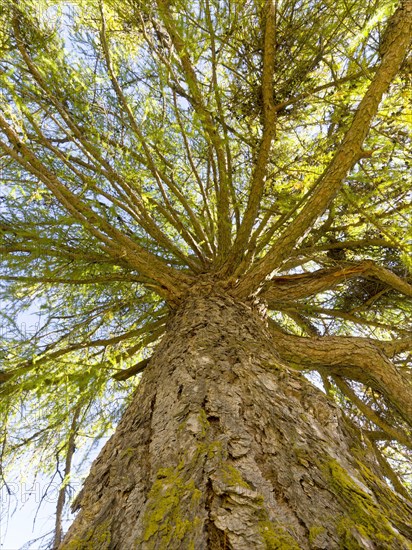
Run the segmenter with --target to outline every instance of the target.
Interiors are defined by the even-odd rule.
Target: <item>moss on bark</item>
[[[373,494],[363,482],[356,478],[351,476],[347,469],[343,468],[336,459],[330,459],[325,469],[330,480],[332,489],[340,501],[344,502],[347,514],[339,519],[337,523],[337,528],[340,539],[340,548],[347,550],[359,550],[375,546],[383,550],[392,550],[399,547],[404,548],[405,540],[394,528],[389,522],[383,511],[382,505],[377,503]],[[369,470],[369,480],[374,480],[376,476]],[[386,513],[392,513],[389,508]],[[362,466],[365,472],[366,466]]]
[[[109,550],[111,541],[111,519],[106,519],[105,521],[90,529],[81,537],[75,537],[66,543],[68,544],[63,543],[60,547],[61,550],[94,550],[98,548],[100,550]]]
[[[190,512],[192,508],[196,509],[202,493],[195,485],[194,481],[185,479],[185,465],[181,464],[174,468],[163,468],[158,470],[156,479],[148,495],[147,501],[143,518],[143,534],[135,542],[136,548],[183,548],[182,544],[185,543],[185,548],[194,548],[199,528],[203,527],[201,518],[196,516],[190,518]]]

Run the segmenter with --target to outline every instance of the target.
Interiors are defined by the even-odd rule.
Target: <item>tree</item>
[[[411,548],[410,452],[412,448],[410,218],[410,57],[412,2],[263,0],[118,2],[86,0],[73,2],[19,0],[2,7],[1,110],[2,211],[0,217],[5,336],[2,351],[2,478],[19,453],[34,453],[50,472],[62,470],[53,548],[312,548]],[[121,418],[117,429],[95,462],[73,508],[81,510],[64,538],[61,521],[76,450],[88,437],[99,439]],[[42,320],[30,336],[18,327],[21,312],[36,306]],[[17,403],[22,404],[27,422],[16,426]]]

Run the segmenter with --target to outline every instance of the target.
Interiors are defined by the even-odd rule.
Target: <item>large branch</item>
[[[374,441],[373,438],[369,438],[376,457],[381,468],[386,478],[390,480],[395,490],[405,498],[405,499],[410,500],[411,496],[410,492],[404,486],[397,474]]]
[[[376,114],[382,98],[389,88],[391,82],[396,75],[407,52],[412,38],[412,0],[404,0],[388,22],[388,27],[390,34],[387,39],[387,48],[380,65],[368,89],[359,105],[351,125],[345,136],[334,157],[319,180],[312,194],[294,220],[285,229],[266,255],[238,284],[237,292],[238,296],[246,296],[256,291],[264,280],[278,268],[326,209],[341,187],[344,179],[353,167],[365,154],[361,148],[368,133],[372,119]]]
[[[159,258],[142,247],[130,238],[112,226],[95,212],[77,195],[68,189],[33,153],[10,126],[0,114],[0,127],[9,140],[11,147],[0,140],[0,148],[24,168],[42,181],[59,202],[94,236],[100,241],[111,256],[118,259],[123,258],[131,267],[137,269],[141,274],[158,282],[176,297],[180,296],[181,284],[186,279],[183,275],[168,266]]]
[[[119,381],[124,381],[131,377],[141,373],[146,368],[150,361],[152,357],[150,357],[140,361],[132,366],[126,369],[121,370],[113,375],[112,378]]]
[[[205,213],[205,225],[204,230],[200,225],[199,229],[200,233],[205,235],[204,240],[204,246],[206,246],[206,257],[210,258],[214,258],[216,251],[214,239],[215,230],[214,229],[215,223],[209,205],[209,198],[207,188],[204,184],[195,163],[194,156],[191,148],[186,126],[182,118],[178,103],[178,99],[175,91],[173,89],[173,102],[175,115],[179,126],[181,135],[186,153],[186,158],[188,159],[191,170],[198,187],[203,200],[203,206]]]
[[[219,86],[218,74],[219,70],[219,49],[217,46],[217,39],[216,28],[209,0],[205,0],[205,16],[210,38],[211,64],[212,66],[212,84],[217,110],[217,120],[222,121],[225,119],[224,112],[224,105],[222,99],[222,91]],[[228,185],[231,197],[237,230],[239,228],[240,222],[240,215],[236,190],[233,184],[233,167],[232,156],[227,126],[222,123],[224,145],[226,153]]]
[[[99,147],[88,139],[84,129],[74,119],[72,114],[60,97],[54,94],[41,72],[31,57],[21,34],[21,16],[16,10],[13,19],[13,29],[16,37],[17,47],[25,63],[30,74],[52,105],[55,107],[66,127],[62,126],[58,120],[53,120],[67,136],[69,140],[76,144],[90,161],[92,167],[96,173],[104,175],[110,184],[126,202],[132,200],[132,211],[135,207],[140,214],[139,223],[158,243],[162,243],[168,249],[172,249],[174,254],[179,255],[178,247],[174,246],[172,242],[153,220],[142,202],[131,187],[112,167],[106,158],[102,155]],[[53,148],[54,153],[67,164],[67,156]],[[45,138],[46,144],[43,140],[43,145],[50,146],[50,142]],[[29,121],[34,124],[33,116]],[[100,188],[99,193],[105,194]],[[96,184],[90,186],[96,189]],[[72,164],[68,163],[71,170]],[[113,202],[113,197],[108,198]]]
[[[168,208],[166,214],[176,214],[176,212],[168,200],[163,188],[162,179],[179,201],[187,212],[189,218],[198,234],[199,243],[205,241],[205,236],[195,215],[184,195],[173,182],[173,181],[160,171],[159,166],[155,163],[149,150],[149,146],[126,98],[115,74],[106,32],[106,24],[103,7],[104,6],[100,5],[101,19],[102,24],[100,32],[100,39],[104,56],[107,71],[120,105],[125,112],[131,127],[141,144],[147,161],[146,163],[163,196]],[[176,227],[176,220],[178,224],[178,229],[181,235],[192,248],[199,257],[202,262],[204,262],[204,258],[190,234],[178,215],[175,221],[172,216],[168,216],[169,221]]]
[[[336,268],[318,270],[313,272],[275,277],[262,288],[262,295],[268,303],[270,308],[276,309],[276,303],[281,303],[292,302],[324,291],[335,287],[336,285],[357,277],[371,277],[382,282],[390,288],[394,289],[407,296],[412,297],[412,285],[391,271],[377,265],[372,260],[366,260],[358,264],[351,264]]]
[[[290,258],[283,264],[282,269],[286,271],[302,265],[312,260],[315,260],[324,257],[321,253],[326,251],[366,249],[371,247],[388,248],[399,248],[398,243],[388,241],[388,239],[376,238],[357,239],[335,242],[330,242],[298,249],[293,252]]]
[[[358,381],[376,390],[384,396],[402,418],[412,426],[412,382],[400,373],[382,350],[386,347],[391,348],[391,342],[376,342],[372,339],[351,337],[318,337],[304,338],[287,334],[275,332],[274,344],[281,358],[288,363],[300,369],[316,369],[327,374],[331,374]],[[397,347],[393,343],[393,348]]]
[[[218,228],[218,253],[220,257],[224,258],[231,244],[230,196],[229,181],[227,170],[227,162],[223,140],[219,134],[211,112],[206,103],[196,72],[189,55],[187,47],[176,26],[176,22],[170,9],[170,3],[166,0],[157,0],[157,4],[162,21],[170,37],[178,58],[181,71],[190,92],[191,104],[198,116],[206,136],[215,151],[219,178],[219,183],[217,196]]]
[[[248,197],[248,202],[245,213],[234,243],[224,264],[222,273],[232,273],[241,261],[247,245],[251,237],[251,232],[256,220],[262,198],[267,172],[267,166],[272,144],[276,129],[276,112],[273,97],[273,85],[275,62],[276,38],[276,6],[274,0],[267,0],[265,7],[265,22],[262,83],[263,117],[263,132],[252,176]]]

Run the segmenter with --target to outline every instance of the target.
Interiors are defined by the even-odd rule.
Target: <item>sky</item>
[[[6,477],[7,486],[0,484],[0,550],[38,550],[52,535],[54,527],[56,506],[60,479],[57,475],[52,481],[50,476],[36,475],[34,469],[26,468],[29,460],[17,465]],[[27,312],[22,313],[16,321],[22,333],[28,336],[35,333],[39,325],[38,304],[33,303]],[[76,464],[76,456],[75,454],[72,472],[74,479],[70,484],[74,495],[81,490],[81,476],[85,476],[89,468],[85,469],[84,465]],[[106,441],[107,437],[102,439],[97,448],[92,450],[87,462],[89,466],[96,457]],[[67,513],[64,528],[65,532],[73,520],[75,515]],[[18,414],[24,414],[19,405]],[[2,331],[0,326],[0,336],[6,336]],[[78,460],[82,459],[82,453],[79,454]],[[78,466],[80,471],[76,476]],[[38,538],[46,536],[43,540]]]
[[[11,496],[4,485],[0,489],[0,550],[38,550],[52,535],[54,528],[56,506],[60,480],[56,477],[52,482],[49,476],[35,475],[34,471],[27,470],[22,474],[17,468],[11,475],[15,475],[16,480],[20,478],[25,479],[20,481],[8,481]],[[72,471],[75,478],[70,484],[74,496],[80,491],[82,484],[80,476],[75,476],[78,464],[74,463]],[[98,447],[91,452],[88,461],[89,467],[109,437],[104,437]],[[65,533],[76,516],[67,511],[63,527]],[[88,472],[81,467],[82,477],[86,476]],[[44,540],[35,540],[45,536]]]
[[[49,479],[39,477],[35,480],[29,474],[27,481],[19,483],[15,482],[10,483],[9,486],[13,494],[9,496],[4,485],[0,492],[0,550],[17,550],[23,548],[33,550],[39,549],[43,540],[34,540],[51,532],[54,526],[54,516],[57,496],[55,492],[42,500],[43,493],[50,481]],[[36,541],[31,544],[26,545],[30,541]]]
[[[44,497],[44,492],[50,484],[50,478],[39,476],[35,477],[35,472],[28,470],[21,472],[18,464],[15,469],[6,477],[7,487],[3,484],[0,488],[0,550],[18,550],[22,548],[36,550],[41,546],[42,540],[24,547],[28,542],[44,535],[53,530],[54,526],[58,486],[58,480],[49,487],[49,494]],[[38,322],[35,312],[34,304],[30,312],[22,314],[18,322],[21,331],[28,335]]]

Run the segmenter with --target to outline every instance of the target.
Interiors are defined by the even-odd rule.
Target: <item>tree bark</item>
[[[271,339],[257,306],[239,302],[214,287],[204,284],[191,293],[170,320],[167,332],[145,371],[135,395],[116,431],[95,462],[75,505],[80,511],[61,545],[60,549],[224,549],[249,550],[253,548],[284,549],[412,549],[412,503],[389,488],[384,481],[373,451],[327,397],[302,376],[283,365],[273,350]]]

